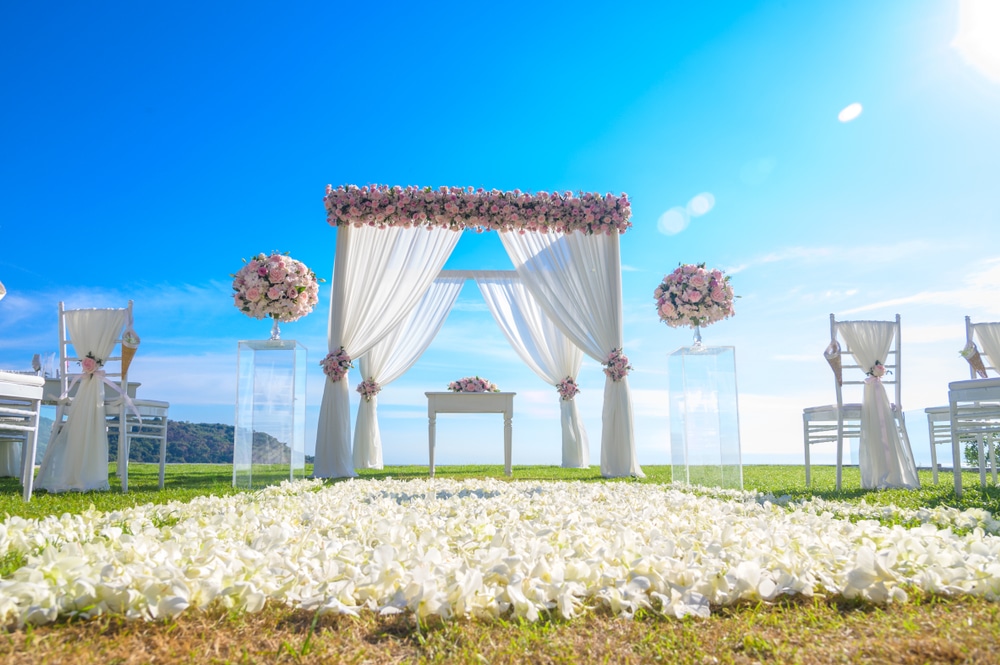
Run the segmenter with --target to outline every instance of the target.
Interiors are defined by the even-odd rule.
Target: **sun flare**
[[[1000,83],[1000,3],[993,0],[960,0],[958,28],[957,33],[951,45],[956,49],[967,63],[995,82]]]

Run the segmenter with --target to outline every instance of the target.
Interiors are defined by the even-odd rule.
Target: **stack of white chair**
[[[961,473],[962,441],[976,439],[981,487],[986,485],[986,447],[993,467],[993,481],[996,485],[996,451],[990,440],[1000,435],[1000,377],[988,377],[988,370],[996,368],[1000,362],[1000,322],[972,323],[970,317],[966,315],[966,350],[974,352],[969,354],[971,379],[949,383],[949,404],[950,436],[952,447],[955,493],[960,498],[962,493]],[[975,344],[976,340],[981,344],[988,363],[983,361]],[[975,357],[979,357],[979,363],[974,364]]]
[[[29,502],[33,489],[34,456],[37,446],[41,404],[44,382],[44,378],[30,374],[0,371],[0,475],[20,477],[23,487],[23,499]]]

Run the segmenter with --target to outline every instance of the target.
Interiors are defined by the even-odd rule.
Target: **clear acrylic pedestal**
[[[295,340],[239,341],[236,416],[234,442],[233,487],[248,489],[303,478],[305,474],[305,413],[307,349]]]
[[[713,347],[696,345],[680,348],[669,355],[668,362],[670,397],[670,432],[672,473],[673,480],[693,484],[742,490],[743,484],[740,446],[734,347]]]

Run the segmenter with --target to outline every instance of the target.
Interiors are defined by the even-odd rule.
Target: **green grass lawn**
[[[316,663],[339,662],[374,663],[647,663],[998,663],[995,644],[1000,643],[1000,604],[979,598],[952,599],[913,594],[909,603],[881,606],[834,597],[795,598],[717,608],[709,619],[674,619],[643,612],[630,620],[599,611],[568,621],[550,618],[534,623],[509,620],[417,623],[412,615],[374,616],[319,615],[271,603],[261,612],[246,615],[217,608],[206,612],[188,611],[175,619],[147,623],[106,616],[87,621],[64,619],[49,625],[10,629],[0,636],[0,663]],[[111,491],[54,495],[38,492],[29,504],[22,501],[17,480],[0,478],[0,515],[40,517],[95,508],[108,511],[139,504],[184,501],[203,494],[233,494],[231,465],[168,465],[165,490],[159,490],[157,465],[130,465],[130,493],[122,494],[110,467]],[[834,467],[813,467],[813,488],[806,488],[802,466],[748,466],[744,468],[744,489],[797,498],[813,497],[873,505],[979,508],[1000,514],[1000,490],[993,486],[980,490],[978,473],[963,474],[964,498],[956,500],[950,473],[940,474],[940,485],[932,485],[930,471],[920,472],[921,490],[861,491],[858,468],[845,468],[843,490],[836,492]],[[648,478],[603,480],[597,468],[568,470],[544,465],[513,467],[513,481],[579,480],[589,482],[670,483],[671,469],[663,466],[643,467]],[[504,478],[502,466],[437,466],[438,478]],[[426,466],[402,466],[360,473],[361,479],[426,478]]]
[[[30,517],[79,512],[92,506],[104,511],[148,503],[164,503],[175,500],[184,501],[205,494],[225,495],[240,491],[232,487],[232,467],[228,465],[168,465],[164,490],[158,489],[158,466],[153,464],[131,464],[129,468],[129,492],[123,494],[112,464],[109,471],[110,491],[50,495],[43,491],[35,493],[30,503],[22,502],[19,482],[13,478],[0,478],[0,515]],[[804,467],[791,465],[754,465],[743,468],[745,489],[795,498],[818,496],[826,499],[882,505],[894,504],[906,508],[948,506],[959,508],[981,508],[1000,515],[1000,489],[991,485],[980,489],[978,473],[963,472],[963,499],[956,499],[951,472],[939,472],[939,485],[932,484],[930,471],[920,471],[921,490],[864,491],[860,487],[860,474],[857,467],[844,467],[841,492],[835,491],[835,469],[831,466],[814,466],[812,470],[812,488],[805,487]],[[553,466],[514,466],[511,481],[575,480],[601,482],[671,483],[672,479],[670,466],[644,466],[645,479],[602,479],[598,467],[586,469],[564,469]],[[502,465],[472,465],[468,466],[437,466],[435,476],[445,478],[505,478]],[[383,470],[362,470],[358,476],[363,479],[398,478],[427,478],[427,466],[414,465],[387,467]],[[270,478],[276,482],[281,478],[275,473]],[[306,466],[306,476],[312,472],[311,466]]]

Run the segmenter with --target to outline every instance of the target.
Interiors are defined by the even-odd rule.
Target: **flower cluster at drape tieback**
[[[449,383],[448,390],[454,392],[478,393],[493,392],[499,392],[498,386],[486,379],[475,376],[473,377],[465,377],[453,382]]]
[[[566,377],[555,386],[560,395],[562,401],[567,401],[572,400],[580,391],[579,387],[572,377]]]
[[[709,270],[702,264],[682,264],[671,273],[664,276],[663,282],[653,291],[660,320],[672,327],[695,326],[706,326],[734,315],[734,293],[728,277],[717,269]]]
[[[95,357],[92,352],[88,352],[84,358],[80,361],[82,372],[89,375],[92,375],[104,365],[103,360]]]
[[[257,319],[268,317],[284,322],[292,322],[311,312],[318,302],[318,281],[315,275],[305,264],[290,257],[286,254],[273,253],[269,256],[262,253],[248,261],[246,265],[233,275],[234,305],[248,316]]]
[[[382,389],[379,383],[377,383],[371,376],[358,384],[356,390],[365,400],[370,402]]]
[[[532,194],[515,190],[507,192],[459,187],[424,188],[375,185],[361,187],[346,185],[335,188],[328,185],[324,199],[329,224],[380,227],[437,227],[460,231],[466,228],[490,231],[546,232],[623,233],[630,227],[631,210],[627,195],[587,193],[549,193],[544,191]]]
[[[629,363],[628,357],[623,354],[621,348],[615,348],[609,353],[605,362],[603,363],[604,367],[604,373],[616,382],[624,378],[633,368]]]
[[[320,363],[324,373],[334,382],[341,380],[347,374],[349,369],[353,368],[352,358],[346,353],[344,347],[340,346],[336,351],[328,353],[327,355]]]
[[[888,372],[883,364],[877,359],[874,364],[866,373],[869,377],[880,378]]]

